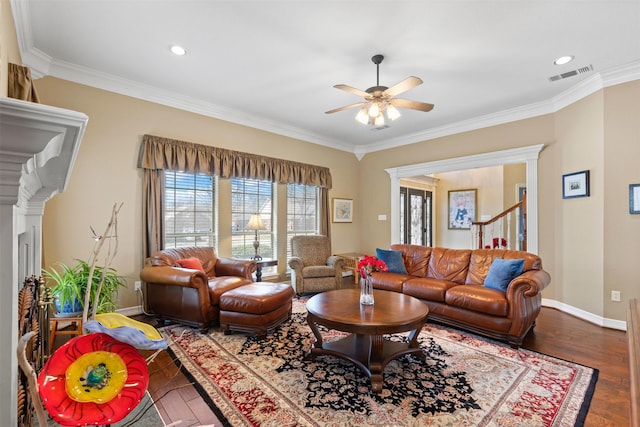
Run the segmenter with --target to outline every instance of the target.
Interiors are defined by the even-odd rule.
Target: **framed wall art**
[[[629,214],[640,214],[640,184],[629,184]]]
[[[571,198],[584,197],[590,196],[589,181],[589,170],[577,172],[562,175],[562,195],[563,199]]]
[[[332,221],[336,223],[348,223],[352,222],[353,218],[353,200],[348,199],[332,198]]]
[[[470,229],[472,222],[475,221],[476,213],[476,203],[477,189],[467,189],[465,190],[454,190],[448,192],[448,211],[449,215],[448,224],[448,229]]]

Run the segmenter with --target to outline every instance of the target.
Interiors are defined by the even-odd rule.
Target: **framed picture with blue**
[[[454,190],[448,192],[448,215],[449,213],[448,226],[449,229],[470,229],[473,221],[475,221],[476,213],[476,203],[477,189],[466,189],[464,190]]]
[[[589,170],[585,170],[579,172],[564,174],[562,177],[562,199],[584,197],[590,197],[589,178]]]

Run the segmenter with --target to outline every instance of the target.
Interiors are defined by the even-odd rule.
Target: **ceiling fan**
[[[396,107],[412,109],[427,112],[432,110],[434,106],[433,104],[397,98],[395,96],[405,92],[423,83],[421,79],[415,76],[411,76],[390,87],[380,86],[379,81],[379,64],[385,59],[383,55],[377,54],[371,58],[372,62],[376,64],[377,74],[376,85],[369,88],[365,91],[343,84],[334,85],[334,87],[354,94],[362,97],[366,100],[324,112],[329,114],[348,109],[362,106],[356,117],[357,121],[363,124],[371,124],[377,127],[385,126],[385,115],[389,120],[394,120],[401,116]]]

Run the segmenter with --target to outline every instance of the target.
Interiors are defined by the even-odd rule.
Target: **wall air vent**
[[[549,81],[558,81],[567,78],[586,73],[593,71],[593,67],[590,63],[590,65],[573,70],[557,75],[549,77]]]

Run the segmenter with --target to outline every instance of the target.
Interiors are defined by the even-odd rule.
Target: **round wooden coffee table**
[[[304,358],[313,360],[317,355],[329,355],[349,360],[365,372],[370,378],[373,392],[378,393],[382,391],[384,367],[392,360],[404,354],[412,354],[424,361],[425,356],[418,344],[417,338],[428,317],[428,308],[426,304],[415,298],[395,292],[374,290],[375,305],[367,306],[359,304],[359,289],[346,289],[325,292],[312,296],[306,304],[307,312],[307,321],[315,337],[315,343]],[[350,333],[347,337],[331,342],[324,342],[317,325]],[[384,334],[408,332],[409,342],[396,342],[383,338]]]

